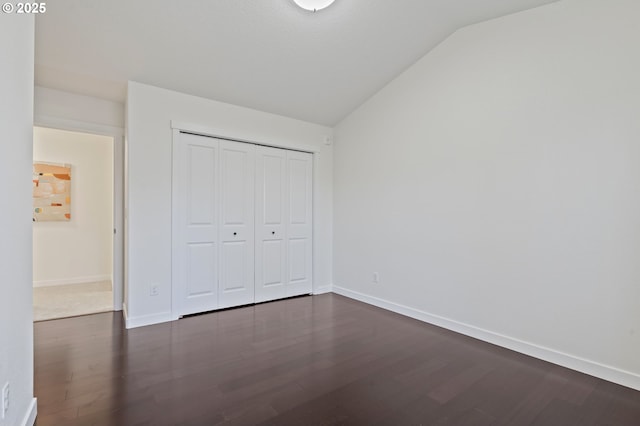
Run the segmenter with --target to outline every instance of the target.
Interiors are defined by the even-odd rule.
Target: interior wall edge
[[[33,398],[29,406],[21,423],[20,422],[20,426],[34,426],[37,415],[37,398]]]
[[[0,426],[20,426],[31,417],[26,415],[35,407],[34,392],[34,355],[32,269],[33,249],[32,238],[33,223],[29,213],[33,209],[32,187],[33,144],[34,54],[35,16],[26,14],[16,16],[0,13],[0,39],[4,41],[0,46],[1,64],[0,71],[0,122],[3,132],[3,140],[0,144],[0,167],[4,179],[2,205],[0,212],[0,283],[0,387],[9,383],[10,400],[6,410],[0,418]]]
[[[627,387],[640,391],[640,375],[611,366],[602,364],[594,361],[508,336],[457,321],[387,300],[362,293],[334,284],[332,289],[333,293],[353,299],[433,325],[526,355]]]

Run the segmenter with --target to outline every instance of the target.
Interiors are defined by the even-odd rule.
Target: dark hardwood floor
[[[543,426],[640,425],[640,393],[632,390],[335,295],[322,295],[288,300],[197,316],[174,322],[125,331],[119,312],[35,323],[35,393],[38,399],[38,426],[91,425],[387,425],[538,425]]]

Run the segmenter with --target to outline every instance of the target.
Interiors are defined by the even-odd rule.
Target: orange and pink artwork
[[[33,222],[52,221],[69,221],[71,217],[71,194],[70,190],[71,186],[71,166],[67,164],[63,165],[39,162],[34,164],[33,169]]]

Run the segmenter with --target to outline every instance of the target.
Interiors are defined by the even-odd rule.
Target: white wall
[[[334,290],[341,292],[640,389],[640,166],[640,48],[640,3],[636,0],[565,0],[558,3],[461,29],[337,125],[334,164]],[[372,284],[372,272],[380,272],[381,284]]]
[[[331,285],[332,167],[332,146],[324,145],[325,136],[332,136],[332,129],[322,126],[232,105],[183,94],[130,81],[128,88],[127,113],[127,172],[128,176],[127,197],[128,208],[127,239],[128,287],[126,301],[129,327],[163,321],[171,320],[171,216],[172,120],[218,129],[227,135],[258,142],[271,141],[316,147],[320,151],[315,154],[314,187],[314,290],[319,291]],[[160,292],[159,296],[149,296],[149,286],[159,284]]]
[[[35,412],[35,400],[33,396],[33,335],[32,312],[32,256],[31,191],[32,155],[34,38],[34,16],[0,14],[0,41],[0,62],[0,126],[3,140],[0,144],[0,171],[2,179],[2,207],[0,211],[0,338],[0,389],[6,382],[10,382],[10,406],[6,419],[0,419],[0,425],[13,426],[33,423]]]
[[[98,98],[76,94],[50,88],[35,86],[34,107],[36,117],[54,118],[57,120],[71,120],[75,122],[92,123],[120,128],[124,128],[124,105],[120,103]]]
[[[34,161],[72,164],[71,203],[71,220],[67,222],[37,222],[33,224],[33,241],[34,245],[33,278],[35,286],[111,280],[112,271],[113,239],[113,141],[110,137],[36,127],[34,131]]]

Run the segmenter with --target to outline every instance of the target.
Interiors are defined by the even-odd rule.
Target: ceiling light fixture
[[[331,5],[335,0],[293,0],[297,5],[302,8],[310,11],[315,12],[325,8]]]

